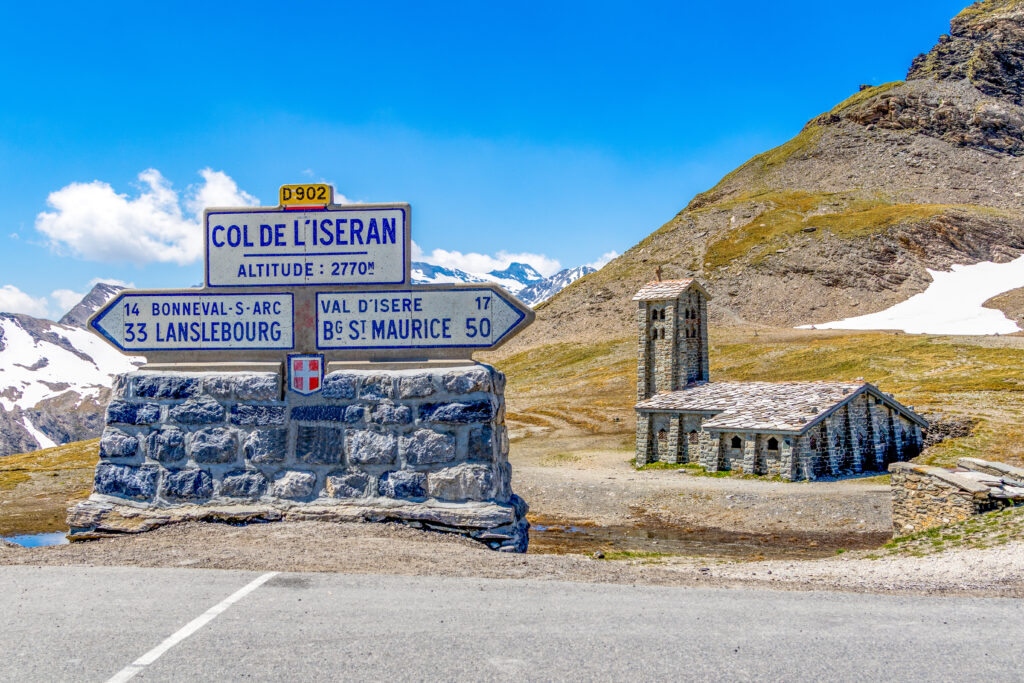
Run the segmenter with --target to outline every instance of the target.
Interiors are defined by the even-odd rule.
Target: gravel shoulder
[[[602,560],[580,555],[516,555],[493,552],[470,540],[388,524],[338,524],[318,522],[294,522],[235,527],[218,524],[190,523],[162,528],[142,535],[31,549],[0,546],[0,565],[62,565],[217,568],[262,571],[297,571],[502,578],[677,586],[759,587],[788,590],[835,590],[861,592],[1024,597],[1024,542],[1018,541],[994,548],[952,550],[929,557],[846,557],[811,561],[710,562],[705,559],[681,557],[622,560]]]

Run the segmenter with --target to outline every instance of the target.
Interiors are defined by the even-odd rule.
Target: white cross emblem
[[[322,386],[324,368],[323,355],[288,355],[289,371],[289,389],[299,394],[308,395],[319,392]]]

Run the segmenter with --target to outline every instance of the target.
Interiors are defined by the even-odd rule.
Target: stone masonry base
[[[91,498],[69,510],[70,538],[75,541],[122,533],[136,533],[174,522],[206,520],[238,523],[306,519],[334,521],[394,521],[428,529],[463,534],[499,551],[525,552],[528,541],[527,505],[511,492],[507,434],[504,422],[504,375],[488,365],[468,363],[461,367],[335,371],[325,376],[322,391],[309,397],[285,391],[279,373],[141,371],[120,376],[114,385]]]

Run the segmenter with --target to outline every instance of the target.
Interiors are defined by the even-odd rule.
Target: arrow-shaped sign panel
[[[316,297],[316,345],[321,350],[394,349],[485,349],[497,347],[535,319],[532,310],[497,286],[452,286],[343,292],[319,292]]]
[[[126,289],[96,313],[90,321],[91,328],[120,350],[127,352],[266,350],[293,350],[295,341],[293,295],[289,293],[248,294],[220,294],[197,290],[132,291]]]

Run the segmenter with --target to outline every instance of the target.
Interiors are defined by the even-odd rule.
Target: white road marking
[[[137,659],[133,663],[110,678],[107,683],[122,683],[132,678],[176,645],[186,639],[222,613],[229,607],[256,589],[280,572],[269,572],[259,577],[209,609],[170,636],[154,648]]]

